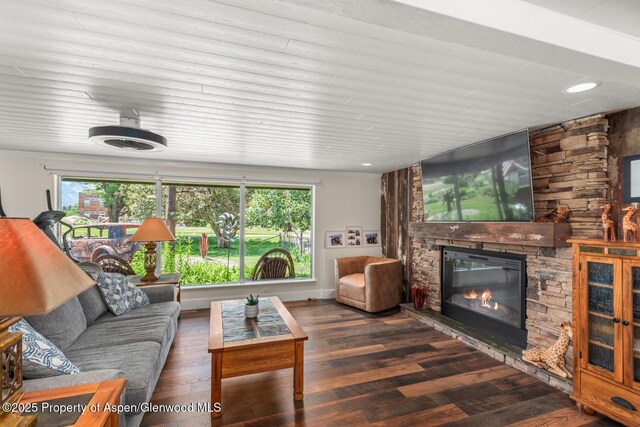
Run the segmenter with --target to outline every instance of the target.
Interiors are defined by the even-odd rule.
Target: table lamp
[[[147,218],[132,237],[129,242],[145,242],[144,264],[146,272],[145,276],[141,278],[141,281],[146,282],[156,281],[158,278],[155,273],[157,262],[156,248],[157,242],[168,241],[175,241],[176,239],[167,227],[164,221],[159,218]]]
[[[24,316],[46,314],[92,286],[95,282],[70,259],[29,219],[0,217],[0,375],[2,386],[0,397],[0,407],[5,403],[18,403],[23,396],[22,362],[22,334],[18,332],[10,332],[7,328]],[[32,416],[23,417],[1,410],[0,415],[0,425],[31,425],[36,418]]]

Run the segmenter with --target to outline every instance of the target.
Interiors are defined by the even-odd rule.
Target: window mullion
[[[155,214],[156,218],[162,218],[162,182],[160,178],[156,176],[155,181],[156,189],[155,210]],[[162,242],[158,242],[158,245],[156,250],[157,258],[155,275],[159,277],[162,272]]]
[[[240,230],[239,255],[240,259],[239,264],[240,268],[239,275],[239,280],[241,284],[245,282],[244,272],[245,260],[245,199],[246,191],[245,184],[241,182],[240,187],[240,224],[239,226]]]

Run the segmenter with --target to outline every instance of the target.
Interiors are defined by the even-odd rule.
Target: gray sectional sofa
[[[128,379],[122,404],[133,405],[149,402],[175,336],[180,307],[176,300],[177,289],[173,284],[142,287],[152,303],[116,317],[108,311],[96,285],[45,316],[28,317],[27,321],[38,331],[59,347],[71,362],[81,370],[79,374],[29,379],[25,377],[24,384],[26,392],[124,377]],[[144,415],[140,410],[121,414],[121,426],[139,426]]]

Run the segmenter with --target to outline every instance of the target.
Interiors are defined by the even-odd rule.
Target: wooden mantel
[[[442,239],[449,240],[507,244],[538,247],[566,247],[571,245],[566,240],[571,237],[570,223],[532,222],[436,222],[431,223],[411,222],[409,226],[409,236],[414,238],[431,239]]]

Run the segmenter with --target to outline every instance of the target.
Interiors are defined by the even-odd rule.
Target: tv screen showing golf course
[[[533,204],[529,150],[528,131],[524,130],[457,149],[422,161],[423,197],[424,202],[425,222],[436,221],[533,221]]]

